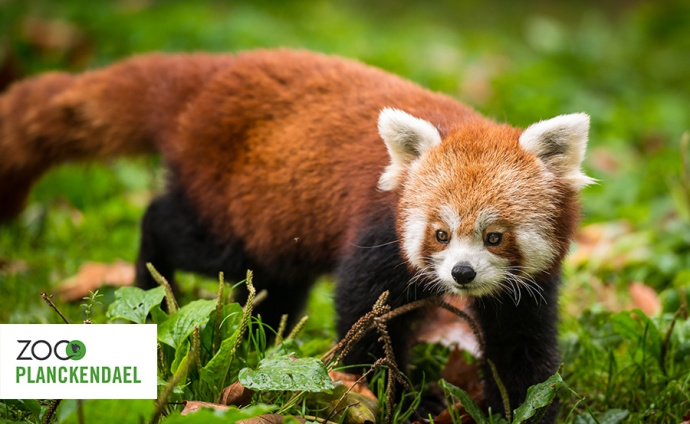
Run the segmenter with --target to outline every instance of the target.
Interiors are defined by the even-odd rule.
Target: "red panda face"
[[[409,138],[402,144],[418,146],[405,160],[397,159],[402,166],[394,169],[395,159],[382,177],[380,185],[393,182],[400,191],[398,226],[402,252],[415,274],[415,281],[423,281],[436,291],[477,296],[491,295],[508,290],[519,301],[523,287],[529,295],[539,296],[539,288],[531,278],[538,273],[547,271],[567,248],[569,235],[562,234],[563,228],[572,227],[562,222],[564,204],[576,202],[577,189],[589,181],[579,170],[581,160],[559,157],[564,154],[585,154],[576,142],[559,138],[570,137],[586,115],[578,116],[550,126],[540,123],[521,134],[521,130],[486,122],[469,123],[451,133],[442,140],[433,134],[432,124],[416,134],[427,140],[417,145],[410,137],[420,125],[419,119],[401,133]],[[576,163],[577,170],[557,166],[553,164]],[[381,130],[385,110],[379,122],[381,135],[386,140],[386,133]]]

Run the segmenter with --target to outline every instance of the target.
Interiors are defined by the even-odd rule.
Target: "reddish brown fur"
[[[64,161],[161,151],[198,209],[219,235],[232,235],[248,241],[247,249],[255,255],[296,254],[296,249],[324,251],[335,256],[335,246],[342,246],[348,229],[371,196],[387,196],[371,192],[389,156],[375,129],[376,118],[383,107],[394,107],[437,124],[443,138],[448,134],[460,162],[495,164],[500,155],[519,156],[526,169],[536,169],[536,159],[516,146],[520,130],[494,124],[458,102],[371,67],[350,61],[306,52],[268,51],[219,56],[202,55],[144,56],[74,77],[56,72],[15,84],[0,99],[0,158],[0,196],[4,199],[0,217],[8,218],[19,212],[32,182],[51,165]],[[455,197],[466,205],[490,205],[505,214],[517,213],[487,190],[475,190],[487,184],[485,169],[476,166],[461,168]],[[555,235],[565,253],[578,209],[570,203],[571,193],[562,193],[563,204],[544,213],[561,216],[560,223],[567,231]],[[445,157],[429,155],[438,167],[455,168]],[[538,208],[543,202],[534,197],[528,204]],[[471,224],[474,211],[468,211],[466,226]],[[427,195],[429,203],[438,197]],[[319,217],[319,226],[310,217]]]
[[[20,212],[32,183],[51,166],[61,162],[154,152],[162,139],[167,139],[176,129],[176,119],[189,101],[218,69],[227,66],[233,59],[228,56],[195,55],[183,56],[150,55],[132,59],[107,68],[74,76],[63,73],[49,73],[14,84],[0,98],[0,195],[3,205],[0,209],[0,219],[10,218]]]
[[[179,134],[162,147],[163,154],[179,175],[182,184],[205,218],[213,223],[216,232],[245,240],[247,250],[259,260],[268,260],[276,255],[313,255],[318,252],[331,259],[352,235],[348,232],[372,196],[382,196],[373,190],[383,167],[389,160],[384,146],[376,132],[376,120],[382,107],[391,106],[402,108],[417,116],[439,122],[443,131],[448,131],[451,123],[462,122],[469,118],[480,119],[476,113],[444,96],[428,92],[411,83],[359,63],[302,52],[283,51],[239,54],[230,72],[221,72],[189,106],[179,120]],[[211,123],[205,117],[213,114],[217,119]]]

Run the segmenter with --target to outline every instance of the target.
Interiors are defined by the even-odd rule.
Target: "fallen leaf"
[[[375,422],[378,402],[376,398],[371,398],[362,394],[352,391],[348,391],[348,386],[339,381],[334,381],[334,390],[330,393],[319,393],[311,394],[306,400],[307,407],[319,412],[319,416],[324,417],[329,417],[329,421],[342,422],[353,424],[362,424]]]
[[[234,405],[240,407],[248,405],[251,401],[254,391],[245,387],[238,381],[229,386],[225,387],[222,392],[220,399],[220,403],[223,405]]]
[[[447,409],[443,411],[433,420],[434,424],[456,424],[448,410]],[[467,413],[459,401],[455,406],[458,411],[458,415],[462,416],[461,423],[464,424],[470,424],[475,422],[471,416]]]
[[[592,224],[582,227],[576,236],[574,246],[574,251],[566,259],[568,263],[575,267],[587,266],[588,270],[593,272],[602,270],[617,271],[633,263],[647,260],[649,256],[650,232],[635,231],[632,225],[624,220]]]
[[[450,383],[464,390],[476,403],[481,404],[483,400],[483,384],[479,374],[479,368],[478,363],[471,364],[466,361],[461,348],[455,347],[452,351],[446,364],[441,373],[441,377]]]
[[[641,309],[646,315],[651,316],[661,311],[661,303],[656,291],[652,288],[640,282],[634,282],[627,286],[632,299],[633,307]]]
[[[611,149],[599,147],[591,150],[588,155],[588,161],[591,167],[596,170],[604,173],[608,175],[615,175],[620,171],[621,165],[623,162],[619,154]]]
[[[364,396],[372,399],[377,400],[377,398],[369,388],[366,379],[358,383],[358,381],[362,376],[357,374],[352,374],[336,371],[332,371],[328,374],[334,382],[339,381],[351,391],[351,392],[360,394]]]
[[[135,277],[135,269],[133,265],[123,261],[112,264],[89,262],[83,264],[76,275],[67,279],[62,281],[59,285],[58,290],[59,297],[64,301],[73,301],[80,300],[84,297],[89,295],[89,291],[93,291],[104,285],[117,286],[128,286],[133,284]]]
[[[17,260],[7,261],[3,259],[0,259],[0,274],[8,275],[12,275],[24,272],[28,269],[27,263],[22,260]]]
[[[203,408],[209,408],[217,410],[224,411],[228,409],[228,406],[208,402],[196,401],[186,401],[185,406],[180,415],[185,415],[197,412],[198,411]]]

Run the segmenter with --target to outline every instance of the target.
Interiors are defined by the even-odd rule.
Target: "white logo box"
[[[157,395],[157,325],[109,324],[0,324],[0,399],[155,399]],[[80,360],[70,359],[69,356],[82,351],[82,345],[86,352]],[[83,344],[75,343],[74,351],[70,342],[78,341]]]

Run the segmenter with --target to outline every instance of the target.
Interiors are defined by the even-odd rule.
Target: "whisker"
[[[505,268],[506,276],[506,280],[516,285],[519,292],[524,287],[530,297],[531,297],[538,303],[542,302],[548,303],[542,293],[545,289],[538,284],[532,276],[515,272],[524,269],[528,269],[531,267],[519,266],[511,266]]]
[[[370,249],[377,248],[397,243],[399,243],[400,239],[395,240],[377,245],[369,246],[363,246],[357,245],[353,243],[348,243],[352,246],[357,248],[366,249]]]

